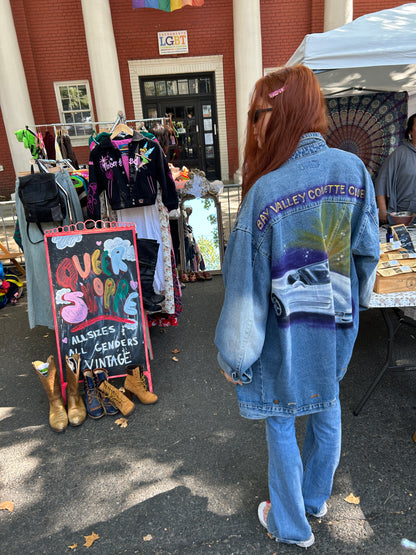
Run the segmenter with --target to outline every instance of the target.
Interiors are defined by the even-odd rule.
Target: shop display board
[[[58,354],[62,385],[66,385],[65,356],[79,352],[81,356],[81,370],[104,368],[108,371],[109,379],[126,375],[126,364],[142,364],[152,392],[152,387],[145,329],[145,316],[143,311],[134,224],[111,222],[85,222],[45,231],[45,243]]]

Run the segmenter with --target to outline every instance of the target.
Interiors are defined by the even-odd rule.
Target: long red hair
[[[327,129],[327,122],[326,103],[315,75],[310,69],[302,65],[290,66],[267,75],[257,81],[252,95],[248,117],[246,143],[244,153],[242,192],[243,198],[258,179],[262,176],[278,168],[292,156],[295,151],[301,137],[307,132],[318,132],[325,136]],[[259,106],[263,107],[272,106],[271,116],[265,131],[264,144],[260,149],[254,134],[254,113]],[[286,90],[271,99],[269,94],[284,86]]]

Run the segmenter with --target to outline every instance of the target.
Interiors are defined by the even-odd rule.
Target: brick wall
[[[267,68],[283,66],[287,62],[306,34],[313,32],[323,32],[323,14],[324,0],[314,0],[312,4],[311,0],[298,0],[294,2],[290,0],[281,0],[277,3],[273,0],[261,0],[261,15],[263,58],[263,66]]]
[[[229,165],[230,177],[236,171],[238,163],[237,134],[236,123],[232,0],[206,0],[202,8],[185,7],[172,13],[149,9],[132,10],[132,0],[110,0],[127,119],[134,117],[128,61],[133,60],[166,58],[158,56],[157,31],[188,30],[189,54],[180,57],[223,55]],[[59,118],[53,81],[88,80],[93,94],[86,41],[80,0],[66,0],[62,2],[51,2],[47,0],[12,0],[11,4],[28,84],[36,124],[59,122]],[[307,33],[323,32],[324,0],[260,0],[264,67],[282,66],[291,56]],[[14,171],[0,114],[0,163],[5,168],[0,174],[0,195],[8,197],[14,190]],[[403,1],[381,0],[354,0],[354,19],[364,14],[401,5]],[[80,147],[75,149],[80,164],[88,161],[88,148]],[[93,99],[93,108],[96,115],[95,103]],[[22,127],[28,122],[22,121]]]
[[[91,85],[91,76],[80,0],[65,0],[65,2],[51,2],[47,0],[12,0],[11,4],[19,46],[25,71],[35,123],[40,124],[60,122],[53,82],[58,81],[87,79]],[[0,139],[0,163],[5,167],[5,171],[0,173],[0,195],[9,197],[14,190],[15,175],[7,143],[2,132]],[[88,149],[84,147],[74,149],[80,162],[88,161]],[[39,128],[44,135],[48,128]],[[20,126],[24,127],[28,122],[22,121]],[[48,129],[53,133],[53,127]],[[0,126],[4,125],[1,119]]]
[[[406,3],[406,0],[354,0],[353,5],[353,18],[355,19],[363,15],[374,12],[380,11],[385,9],[389,9],[400,6]]]
[[[186,7],[171,13],[150,9],[131,10],[131,1],[110,0],[114,32],[120,63],[120,70],[127,118],[134,118],[133,103],[128,65],[128,60],[167,58],[159,55],[157,33],[161,31],[187,30],[188,35],[189,53],[181,56],[180,58],[223,54],[225,97],[227,109],[227,130],[230,176],[238,169],[238,155],[236,121],[235,96],[234,60],[232,2],[228,0],[206,0],[204,5],[199,8]]]
[[[51,2],[47,0],[13,0],[12,4],[16,30],[30,92],[35,121],[38,124],[59,122],[59,118],[53,83],[57,81],[87,79],[91,82],[87,48],[80,0],[65,0],[65,2]],[[16,12],[15,4],[23,5],[22,11]]]

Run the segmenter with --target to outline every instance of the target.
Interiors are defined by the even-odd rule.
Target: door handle
[[[214,126],[214,135],[217,135],[217,127],[215,123]]]
[[[197,123],[196,128],[196,132],[199,133],[199,126]]]

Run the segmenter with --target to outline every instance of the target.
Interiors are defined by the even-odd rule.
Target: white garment
[[[165,291],[165,286],[162,245],[162,240],[159,216],[159,211],[156,202],[154,205],[138,207],[128,208],[116,211],[118,222],[131,222],[135,224],[137,237],[140,238],[153,239],[157,240],[160,246],[158,251],[158,255],[153,286],[156,293],[161,293]],[[140,258],[139,263],[140,266]]]

